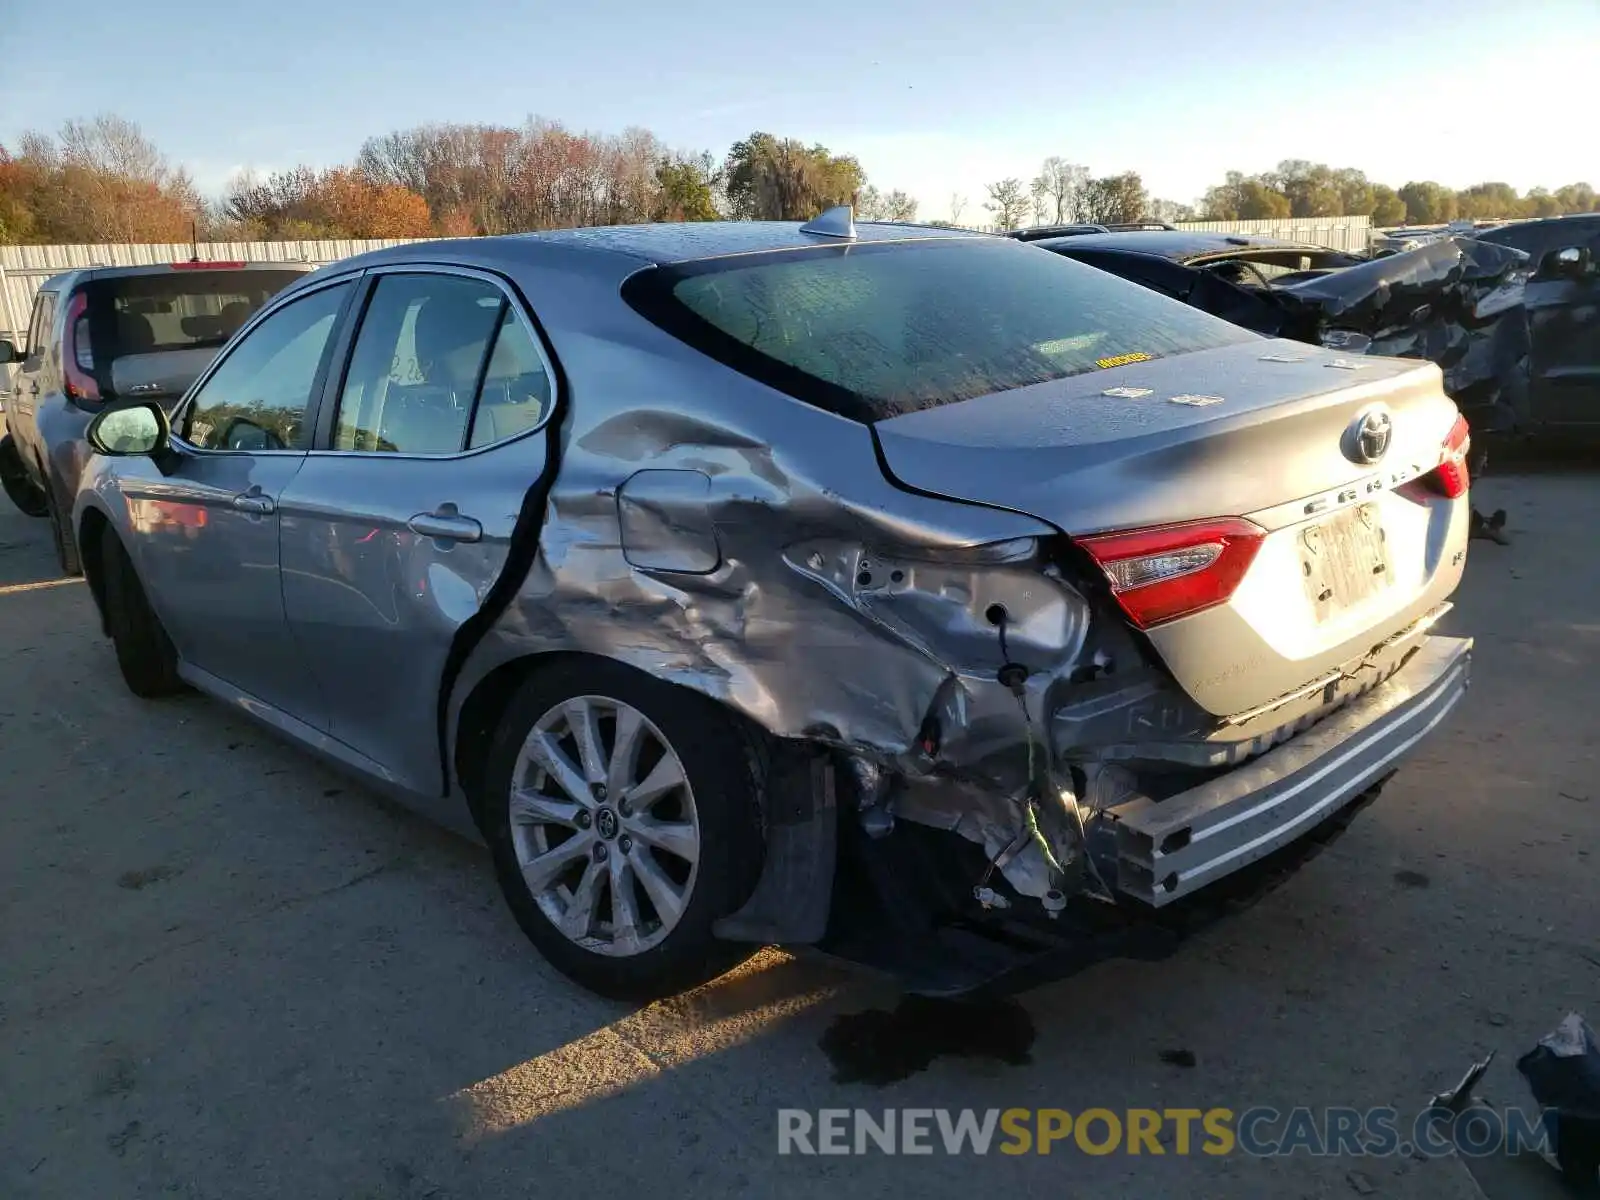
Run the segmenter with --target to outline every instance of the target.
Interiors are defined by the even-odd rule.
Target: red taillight
[[[1221,604],[1229,599],[1255,558],[1266,532],[1252,522],[1234,517],[1084,537],[1077,540],[1106,574],[1117,601],[1136,626],[1144,629]]]
[[[63,340],[62,357],[65,390],[69,400],[98,402],[100,398],[99,388],[91,373],[94,369],[87,309],[87,295],[80,291],[71,298],[66,315]]]
[[[1468,422],[1464,416],[1459,415],[1444,443],[1440,465],[1425,478],[1429,486],[1444,497],[1452,499],[1459,498],[1468,492],[1470,483],[1467,459],[1470,448],[1470,434]]]
[[[243,268],[248,264],[242,261],[210,261],[206,262],[192,261],[176,262],[169,264],[171,269],[178,270],[238,269]]]

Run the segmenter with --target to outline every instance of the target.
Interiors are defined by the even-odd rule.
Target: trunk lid
[[[895,417],[873,425],[888,472],[902,485],[952,499],[1009,508],[1052,522],[1068,533],[1083,534],[1222,516],[1244,516],[1368,477],[1374,468],[1351,458],[1346,449],[1353,423],[1368,408],[1382,404],[1392,416],[1392,437],[1382,463],[1432,468],[1455,415],[1435,365],[1409,360],[1344,355],[1289,340],[1261,340],[1076,376]]]
[[[1429,493],[1415,482],[1435,469],[1458,413],[1442,391],[1439,367],[1410,360],[1344,356],[1297,342],[1260,340],[1068,378],[895,417],[874,425],[886,473],[902,487],[1026,513],[1078,537],[1221,518],[1247,518],[1268,533],[1226,602],[1148,628],[1150,643],[1197,702],[1221,716],[1265,705],[1356,657],[1438,605],[1460,579],[1456,543],[1466,540],[1465,502]],[[1355,436],[1369,414],[1387,414],[1390,436],[1380,455]]]

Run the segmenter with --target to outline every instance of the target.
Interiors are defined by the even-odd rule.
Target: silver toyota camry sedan
[[[1431,363],[1360,357],[1258,336],[1111,275],[1007,238],[854,221],[840,209],[806,223],[713,223],[591,229],[408,245],[353,258],[303,277],[243,326],[175,409],[127,403],[100,414],[73,518],[90,584],[127,685],[145,698],[198,688],[487,844],[511,913],[551,964],[597,992],[658,995],[703,981],[762,943],[806,946],[894,972],[913,990],[949,994],[1054,976],[1110,954],[1157,954],[1220,898],[1255,894],[1344,826],[1465,692],[1472,642],[1431,632],[1461,576],[1468,542],[1467,431]]]

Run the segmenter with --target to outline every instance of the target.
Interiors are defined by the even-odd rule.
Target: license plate
[[[1385,533],[1376,504],[1364,504],[1306,528],[1301,535],[1300,548],[1305,589],[1319,623],[1376,594],[1388,586],[1393,575]]]

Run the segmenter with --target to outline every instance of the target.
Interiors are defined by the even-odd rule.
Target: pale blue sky
[[[517,124],[532,113],[598,132],[642,124],[678,148],[723,152],[756,128],[857,154],[874,184],[915,194],[925,218],[946,215],[953,192],[968,197],[967,220],[979,219],[985,183],[1011,174],[1027,179],[1046,155],[1060,154],[1100,174],[1138,168],[1155,196],[1190,202],[1231,167],[1259,172],[1290,156],[1356,167],[1392,185],[1429,177],[1456,187],[1496,178],[1520,188],[1600,180],[1596,61],[1600,61],[1600,0],[1215,0],[1203,5],[1144,0],[882,3],[779,5],[721,0],[603,0],[522,6],[488,0],[279,0],[243,5],[77,0],[45,36],[12,16],[0,25],[0,141],[106,110],[132,118],[211,193],[235,171],[348,161],[366,136],[433,120]]]

